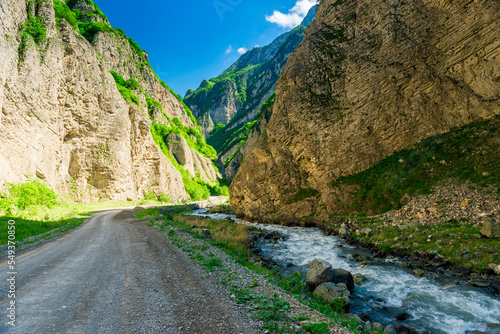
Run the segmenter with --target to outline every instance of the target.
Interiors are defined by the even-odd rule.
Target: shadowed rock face
[[[217,174],[213,168],[211,160],[203,156],[198,152],[190,147],[184,137],[180,134],[170,133],[167,139],[170,153],[172,154],[178,163],[184,167],[193,177],[197,176],[206,182],[210,183],[217,179]]]
[[[246,157],[230,188],[231,202],[239,214],[253,219],[276,220],[292,220],[315,214],[315,219],[327,219],[330,214],[343,213],[350,200],[353,189],[333,187],[332,182],[339,177],[361,172],[395,151],[412,145],[425,138],[477,120],[490,118],[500,113],[500,2],[493,0],[471,2],[463,0],[451,1],[426,0],[420,1],[369,0],[345,1],[323,0],[317,12],[315,20],[308,29],[303,42],[292,55],[282,72],[277,87],[277,97],[271,120],[259,140],[259,145]]]
[[[148,66],[141,68],[134,64],[143,63],[138,53],[132,49],[127,39],[116,34],[98,33],[90,43],[63,20],[57,30],[52,1],[39,1],[30,7],[34,15],[39,16],[47,27],[47,39],[39,45],[29,38],[24,53],[19,53],[19,29],[28,16],[25,1],[2,1],[0,5],[2,16],[0,23],[0,130],[0,182],[22,182],[30,175],[37,175],[58,191],[78,194],[77,199],[82,200],[101,198],[119,200],[141,198],[146,190],[151,190],[157,194],[165,191],[173,201],[187,198],[181,175],[155,144],[151,134],[151,124],[144,95],[136,92],[140,102],[138,106],[126,102],[121,96],[109,71],[117,71],[126,79],[135,77],[148,95],[161,103],[165,114],[171,118],[178,117],[185,126],[194,126],[182,106],[172,94],[160,84]]]

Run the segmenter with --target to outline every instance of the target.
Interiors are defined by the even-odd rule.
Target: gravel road
[[[258,333],[258,323],[232,302],[225,287],[211,283],[206,271],[195,265],[185,254],[170,243],[163,234],[139,221],[133,219],[132,211],[112,210],[95,215],[79,228],[54,241],[17,256],[16,307],[16,328],[7,324],[8,289],[7,278],[7,259],[0,261],[0,304],[3,319],[0,328],[0,333],[197,333]]]

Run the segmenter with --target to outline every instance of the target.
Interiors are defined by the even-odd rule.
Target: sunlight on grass
[[[7,244],[7,225],[9,220],[14,220],[16,223],[16,241],[23,240],[52,230],[60,227],[67,226],[68,230],[77,227],[83,223],[85,219],[102,210],[125,207],[133,207],[139,205],[155,205],[160,203],[153,200],[146,201],[142,199],[137,201],[106,202],[84,203],[74,203],[62,206],[57,206],[52,208],[48,208],[44,206],[32,206],[25,210],[16,211],[15,213],[7,214],[0,217],[0,245]]]

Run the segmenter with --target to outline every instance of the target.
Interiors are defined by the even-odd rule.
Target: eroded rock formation
[[[346,187],[335,187],[332,183],[340,177],[361,172],[395,151],[412,145],[425,138],[477,120],[490,118],[500,113],[500,3],[494,0],[470,1],[463,0],[451,1],[426,0],[412,1],[384,0],[354,0],[350,1],[322,0],[315,20],[308,29],[303,42],[291,56],[279,79],[273,115],[256,148],[246,157],[230,188],[231,202],[239,214],[255,219],[274,220],[294,220],[305,217],[327,219],[331,214],[342,213],[349,204],[353,189]]]
[[[72,194],[81,201],[100,198],[118,200],[141,198],[145,192],[151,190],[155,193],[167,193],[173,201],[187,198],[181,175],[154,142],[151,133],[151,123],[144,95],[137,93],[140,101],[138,105],[129,103],[120,95],[110,70],[115,70],[127,79],[136,77],[146,94],[160,102],[166,116],[179,118],[185,126],[195,127],[180,103],[169,90],[162,86],[148,65],[125,37],[114,33],[100,32],[95,35],[91,43],[64,20],[57,25],[52,0],[36,2],[0,0],[0,123],[0,182],[22,183],[30,175],[38,176],[59,192]],[[41,19],[46,28],[47,38],[37,42],[31,37],[22,38],[23,25],[28,19],[28,13]]]

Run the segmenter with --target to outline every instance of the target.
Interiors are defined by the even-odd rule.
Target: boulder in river
[[[306,278],[306,285],[310,291],[314,291],[321,284],[327,282],[332,282],[334,277],[332,266],[327,262],[322,260],[314,259],[309,268]]]
[[[354,280],[352,275],[349,271],[342,269],[333,269],[333,277],[331,281],[332,282],[337,284],[340,283],[344,283],[350,291],[353,291],[355,287]]]
[[[397,334],[396,329],[395,331],[394,325],[391,324],[391,325],[386,326],[384,329],[384,334]]]
[[[342,269],[332,269],[332,265],[323,260],[315,259],[311,264],[308,271],[306,278],[306,285],[310,291],[314,291],[319,285],[323,283],[330,282],[337,284],[342,283],[346,284],[347,288],[351,291],[355,288],[352,274],[346,270]]]
[[[354,274],[353,277],[354,283],[359,286],[363,285],[367,280],[367,279],[364,275],[358,274]]]
[[[424,275],[424,271],[420,269],[416,269],[413,271],[415,276],[420,277],[422,277]]]
[[[485,288],[491,286],[491,282],[489,281],[476,278],[471,278],[473,279],[469,279],[468,282],[471,286],[477,287],[481,287]]]
[[[348,306],[350,303],[350,293],[348,287],[343,283],[335,284],[331,282],[325,282],[320,285],[315,289],[313,294],[322,297],[323,299],[331,304],[334,304],[336,299],[342,298]]]

